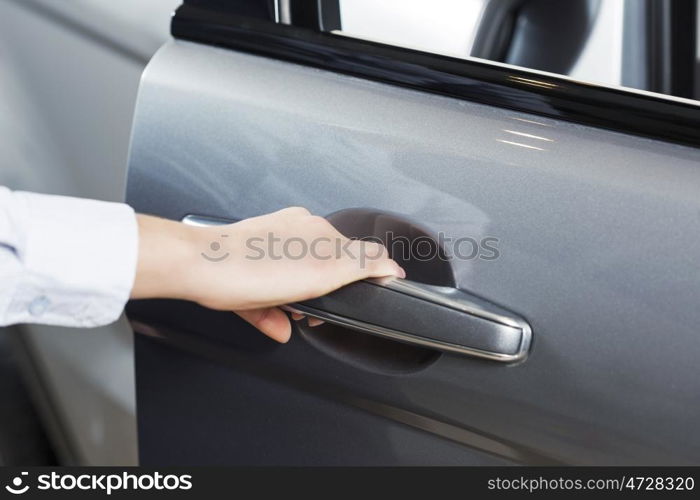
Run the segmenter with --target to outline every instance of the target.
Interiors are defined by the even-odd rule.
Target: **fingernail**
[[[402,267],[398,266],[397,266],[399,271],[399,275],[398,276],[403,279],[406,278],[406,272]]]

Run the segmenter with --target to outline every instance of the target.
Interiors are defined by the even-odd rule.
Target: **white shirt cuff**
[[[138,227],[133,209],[124,204],[21,192],[14,192],[10,213],[11,224],[16,228],[14,250],[20,266],[9,272],[9,285],[14,288],[3,318],[0,310],[0,323],[40,323],[61,326],[93,327],[111,323],[119,317],[132,289],[136,271],[138,251]]]

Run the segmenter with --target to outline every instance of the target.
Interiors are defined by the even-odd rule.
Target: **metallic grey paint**
[[[369,445],[380,436],[390,443],[402,411],[506,443],[511,450],[531,450],[539,460],[580,464],[684,464],[700,462],[700,436],[695,432],[700,416],[699,364],[700,228],[700,150],[531,116],[185,42],[170,42],[155,56],[144,74],[134,124],[128,184],[128,199],[137,209],[177,220],[191,213],[228,218],[244,218],[291,205],[303,205],[320,215],[351,207],[366,207],[396,212],[452,237],[498,237],[500,258],[493,262],[477,260],[454,262],[456,285],[525,316],[537,333],[528,361],[511,367],[446,354],[420,372],[389,378],[334,361],[301,340],[264,358],[260,370],[274,366],[265,383],[271,390],[254,394],[268,405],[292,396],[294,375],[311,381],[302,392],[305,405],[287,408],[289,421],[324,412],[322,393],[337,391],[381,407],[382,420],[337,412],[338,421],[314,420],[314,426],[295,430],[309,437],[309,448],[273,459],[305,463],[323,455],[329,441],[319,438],[345,422],[352,427],[355,441]],[[241,407],[232,421],[259,422],[252,432],[262,434],[271,429],[257,405]],[[254,377],[244,365],[238,370],[208,369],[234,386]],[[440,463],[440,433],[420,445]],[[386,463],[414,463],[417,457],[399,452],[397,447]],[[463,462],[480,461],[480,454],[464,449]],[[361,454],[348,453],[343,463],[353,463]],[[177,451],[178,443],[163,443]]]

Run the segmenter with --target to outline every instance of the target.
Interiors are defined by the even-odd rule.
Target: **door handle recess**
[[[300,312],[336,325],[397,341],[445,352],[478,357],[503,362],[517,362],[527,357],[532,339],[531,327],[523,318],[477,296],[455,288],[431,285],[398,278],[366,279],[353,283],[321,297],[288,305],[286,309]],[[191,225],[219,225],[233,221],[197,216],[186,216],[182,221]]]

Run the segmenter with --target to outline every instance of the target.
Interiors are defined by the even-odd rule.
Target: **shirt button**
[[[44,314],[50,305],[50,301],[44,294],[32,300],[28,307],[29,313],[33,316],[40,316]]]

